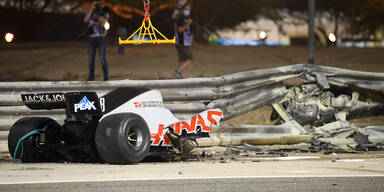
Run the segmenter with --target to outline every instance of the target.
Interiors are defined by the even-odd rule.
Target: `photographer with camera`
[[[109,25],[108,20],[109,14],[106,7],[98,3],[98,1],[94,1],[91,6],[90,10],[84,18],[84,22],[87,23],[88,28],[87,29],[87,34],[89,39],[88,42],[89,72],[89,76],[88,81],[94,81],[94,74],[95,66],[94,66],[96,50],[97,46],[99,49],[99,58],[101,62],[103,71],[104,79],[105,81],[108,80],[108,65],[106,59],[106,40],[105,38],[107,34],[107,30],[109,29]]]
[[[187,67],[193,63],[193,59],[192,48],[191,48],[193,41],[193,35],[190,27],[193,22],[191,18],[190,19],[191,5],[188,1],[182,0],[179,1],[180,6],[180,10],[176,11],[174,15],[175,15],[174,19],[175,23],[176,49],[177,47],[179,58],[179,63],[178,67],[174,72],[174,76],[175,76],[179,79],[183,79],[182,72],[186,67]]]

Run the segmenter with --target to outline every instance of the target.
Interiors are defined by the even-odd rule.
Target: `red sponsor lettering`
[[[151,141],[153,138],[153,143],[151,144],[155,145],[159,145],[161,140],[161,135],[163,134],[164,126],[163,124],[159,124],[158,131],[157,133],[151,133]]]
[[[169,145],[170,144],[170,140],[166,134],[163,135],[164,140],[163,145]]]
[[[223,114],[223,112],[219,111],[208,111],[207,117],[208,121],[210,121],[212,124],[216,125],[219,123],[214,119],[212,117],[213,115],[220,116],[224,115]]]
[[[164,132],[164,126],[163,124],[159,124],[158,131],[157,133],[151,133],[151,140],[153,140],[152,145],[159,145],[162,140],[164,141],[162,145],[169,145],[170,143],[170,141],[167,135],[162,133]],[[163,140],[162,138],[163,136]]]
[[[187,133],[196,133],[197,130],[196,130],[199,125],[201,127],[201,131],[206,132],[210,132],[212,127],[207,125],[214,124],[218,124],[217,120],[216,120],[212,117],[217,116],[221,117],[224,114],[220,111],[215,111],[211,110],[213,111],[209,111],[208,110],[206,119],[201,115],[199,114],[195,116],[193,116],[189,122],[187,121],[183,121],[179,122],[169,125],[169,127],[173,129],[175,134],[181,135],[183,129],[187,131]],[[164,124],[159,124],[158,131],[157,133],[151,133],[152,146],[153,145],[160,145],[161,141],[163,141],[162,145],[167,145],[171,144],[171,143],[168,137],[164,132]],[[207,119],[210,122],[206,122]]]
[[[185,130],[189,133],[194,132],[196,129],[196,116],[193,116],[191,120],[191,124],[189,124],[186,122],[185,121],[181,122],[182,124],[181,130]]]
[[[174,129],[176,134],[181,134],[181,122],[179,122],[175,124],[175,128]]]
[[[201,130],[205,132],[207,132],[211,131],[211,127],[210,126],[206,126],[205,122],[202,116],[200,115],[198,115],[198,119],[197,124],[201,126]]]
[[[177,122],[179,123],[175,123],[168,126],[171,127],[174,131],[174,133],[179,134],[181,134],[181,122]]]

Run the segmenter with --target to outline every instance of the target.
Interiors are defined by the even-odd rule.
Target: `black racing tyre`
[[[20,139],[27,134],[34,130],[43,129],[45,125],[50,124],[48,129],[59,130],[60,125],[50,118],[42,117],[26,117],[20,119],[14,123],[10,130],[8,137],[8,148],[10,153],[13,159],[15,156],[15,149]],[[39,134],[33,134],[23,140],[20,144],[16,153],[16,158],[20,160],[24,163],[44,162],[48,161],[52,161],[58,158],[56,153],[52,151],[41,151],[37,149],[38,141]]]
[[[106,163],[113,164],[128,164],[140,162],[148,153],[150,145],[150,133],[147,125],[144,119],[138,115],[131,113],[121,113],[110,115],[101,120],[96,130],[95,139],[96,147],[99,155]]]

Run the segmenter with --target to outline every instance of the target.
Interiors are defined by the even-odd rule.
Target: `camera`
[[[97,2],[96,0],[95,8],[93,11],[91,18],[92,20],[96,20],[99,21],[99,18],[102,17],[106,20],[108,20],[110,11],[108,7]],[[80,34],[79,35],[79,39],[84,39],[86,38],[93,33],[93,26],[88,26],[88,28]],[[105,26],[98,26],[100,30],[100,32],[103,32],[105,30],[104,27]]]
[[[109,16],[109,8],[101,4],[97,3],[96,2],[96,7],[94,11],[95,15],[99,16],[98,17],[102,16],[106,18],[107,20]]]

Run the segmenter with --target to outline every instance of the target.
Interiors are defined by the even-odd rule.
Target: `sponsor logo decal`
[[[78,112],[78,110],[82,111],[87,110],[96,110],[96,107],[94,105],[94,101],[89,101],[87,97],[85,95],[80,102],[76,104],[74,104],[74,112]]]
[[[136,101],[138,102],[134,102],[133,104],[135,107],[136,108],[154,108],[163,107],[163,102],[161,101]]]
[[[140,102],[134,102],[135,109],[136,108],[142,108],[142,106]]]
[[[47,103],[64,102],[65,100],[65,98],[63,94],[39,94],[35,95],[33,94],[29,94],[27,95],[23,95],[23,101],[26,103]]]
[[[197,133],[201,131],[201,132],[205,132],[207,133],[211,131],[211,126],[214,125],[218,125],[220,120],[223,116],[223,114],[221,111],[211,110],[204,113],[202,113],[192,117],[191,120],[187,121],[183,121],[172,124],[168,126],[172,128],[176,134],[181,135],[182,132],[185,131],[189,134]],[[158,131],[158,133],[152,133],[151,136],[152,145],[159,146],[168,146],[171,144],[169,139],[167,135],[165,134],[166,132],[165,125],[163,124],[159,124]]]

